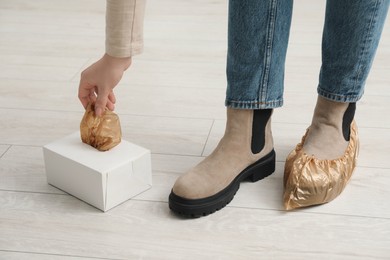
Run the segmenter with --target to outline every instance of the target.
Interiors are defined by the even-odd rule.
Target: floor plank
[[[73,255],[126,259],[147,256],[151,259],[158,259],[162,256],[172,259],[181,259],[184,255],[192,259],[206,258],[253,259],[260,257],[283,259],[296,259],[314,255],[321,259],[327,259],[384,258],[389,255],[389,241],[390,219],[383,219],[317,214],[300,212],[286,213],[278,211],[237,208],[229,208],[208,217],[189,221],[178,219],[170,213],[166,203],[138,201],[130,201],[104,214],[85,204],[69,196],[0,192],[0,232],[0,249],[21,250],[21,242],[24,250],[33,252],[38,250],[47,254],[61,254],[66,253]]]
[[[171,87],[149,84],[137,84],[122,84],[115,89],[117,99],[116,112],[120,115],[124,114],[167,117],[198,118],[212,119],[225,117],[224,97],[225,89],[190,87],[186,88],[180,87]],[[82,112],[83,108],[80,103],[76,95],[78,86],[78,83],[72,83],[64,81],[37,81],[4,79],[0,83],[0,108],[26,109],[43,110],[66,111]],[[60,91],[61,95],[57,95]]]
[[[189,155],[201,155],[204,146],[212,124],[212,120],[204,119],[173,118],[167,117],[153,117],[122,115],[121,117],[122,135],[124,140],[136,143],[149,149],[154,153],[178,154]],[[0,109],[0,114],[3,119],[1,123],[0,142],[4,144],[42,146],[79,130],[79,125],[83,115],[81,112],[65,112],[51,111],[4,109]]]
[[[116,259],[108,258],[92,258],[86,257],[72,256],[58,255],[50,254],[38,253],[24,252],[2,251],[0,249],[0,259],[11,260],[84,260],[100,260],[98,259],[107,260],[114,260]]]
[[[63,194],[65,193],[47,184],[44,166],[42,147],[14,146],[12,146],[4,156],[0,160],[0,190],[6,190],[26,192],[53,193]]]

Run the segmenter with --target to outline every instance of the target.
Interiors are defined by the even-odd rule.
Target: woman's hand
[[[119,83],[125,70],[129,68],[131,64],[131,57],[121,58],[112,57],[107,54],[105,54],[102,58],[90,66],[81,73],[78,96],[85,109],[89,102],[95,102],[95,115],[100,116],[106,107],[111,110],[114,110],[116,99],[113,90],[115,86]]]

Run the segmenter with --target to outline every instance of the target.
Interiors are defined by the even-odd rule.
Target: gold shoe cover
[[[354,120],[351,125],[350,140],[347,148],[343,156],[337,159],[331,160],[320,160],[311,155],[307,155],[302,149],[308,132],[303,136],[302,140],[288,156],[285,163],[284,180],[284,205],[286,210],[326,203],[331,201],[337,197],[344,189],[350,178],[356,165],[359,147],[359,142],[357,134],[357,127]]]
[[[82,141],[101,151],[105,151],[110,149],[118,145],[121,141],[121,128],[119,118],[116,114],[106,108],[102,115],[99,117],[96,116],[94,110],[94,104],[90,103],[87,108],[80,124],[80,132]]]

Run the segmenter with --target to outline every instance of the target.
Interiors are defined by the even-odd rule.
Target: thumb
[[[104,111],[108,101],[108,98],[109,92],[105,90],[108,88],[103,88],[101,92],[100,90],[99,93],[98,93],[95,105],[95,112],[96,116],[101,116],[103,112]]]

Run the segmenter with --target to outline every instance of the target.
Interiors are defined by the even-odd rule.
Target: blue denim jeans
[[[228,50],[227,61],[227,79],[226,106],[238,109],[263,109],[283,106],[284,73],[285,60],[288,43],[293,4],[293,0],[229,0]],[[319,95],[331,100],[341,102],[357,102],[363,94],[365,82],[371,66],[379,41],[389,6],[390,0],[327,0],[325,24],[323,29],[322,52],[322,63],[317,91]]]

